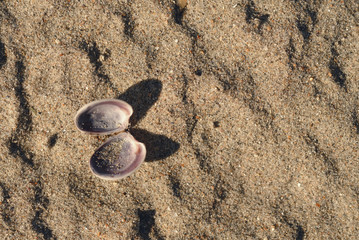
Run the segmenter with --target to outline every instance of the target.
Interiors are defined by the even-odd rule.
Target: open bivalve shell
[[[137,141],[131,134],[127,133],[121,133],[110,139],[97,149],[91,158],[90,163],[90,167],[94,174],[99,177],[104,179],[113,180],[124,178],[134,172],[141,165],[145,158],[146,154],[146,149],[144,144]]]
[[[108,140],[95,151],[90,160],[90,169],[99,178],[110,180],[115,180],[123,178],[129,175],[139,168],[146,156],[146,148],[144,144],[139,142],[128,132],[122,132]],[[83,132],[95,135],[106,135],[123,131],[128,127],[129,119],[133,112],[132,107],[124,101],[118,100],[101,100],[89,103],[80,109],[75,116],[75,122],[78,129]]]
[[[79,109],[75,117],[75,123],[78,129],[89,134],[96,135],[104,135],[123,131],[127,128],[129,123],[129,119],[133,112],[132,107],[127,103],[123,101],[114,99],[109,99],[105,100],[101,100],[92,102],[86,105]]]

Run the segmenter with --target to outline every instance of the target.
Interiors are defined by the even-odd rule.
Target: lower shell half
[[[98,148],[92,156],[90,160],[90,167],[92,172],[98,177],[109,180],[114,180],[121,179],[131,174],[137,170],[143,162],[146,156],[146,149],[144,144],[139,142],[128,132],[124,132],[117,135],[111,138]]]

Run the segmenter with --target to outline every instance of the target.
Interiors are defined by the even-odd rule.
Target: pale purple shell
[[[123,101],[115,99],[108,99],[104,100],[100,100],[92,102],[86,105],[79,109],[75,117],[75,123],[78,129],[89,134],[96,135],[104,135],[123,131],[127,128],[129,123],[129,119],[133,112],[132,107],[127,103]]]
[[[130,133],[125,132],[121,133],[110,139],[97,149],[93,155],[90,160],[90,167],[93,173],[97,176],[104,179],[111,180],[115,180],[123,178],[129,175],[139,168],[143,162],[145,158],[146,154],[146,149],[144,144],[137,141]]]
[[[109,180],[114,180],[123,178],[129,175],[139,168],[146,156],[146,149],[144,144],[139,142],[128,132],[122,132],[107,141],[95,151],[90,160],[90,167],[93,173],[98,177]],[[132,107],[127,103],[123,101],[114,99],[108,99],[91,102],[80,109],[75,116],[75,123],[78,129],[83,132],[94,135],[106,135],[123,131],[127,129],[129,123],[129,119],[133,112]]]

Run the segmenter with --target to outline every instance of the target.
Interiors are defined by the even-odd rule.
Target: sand
[[[357,0],[329,1],[188,0],[187,5],[168,0],[108,1],[101,0],[75,1],[9,1],[0,1],[0,100],[0,239],[319,239],[356,239],[359,234],[359,66],[359,5]],[[91,101],[112,98],[124,100],[134,108],[130,132],[147,147],[146,162],[132,175],[120,181],[106,181],[94,176],[89,168],[91,154],[108,138],[90,136],[77,131],[73,119],[78,109]]]

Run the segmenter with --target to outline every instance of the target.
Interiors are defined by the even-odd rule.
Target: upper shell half
[[[79,109],[75,117],[75,124],[79,130],[90,134],[97,135],[102,135],[114,133],[122,131],[127,128],[129,123],[129,119],[133,112],[132,107],[127,103],[123,101],[115,99],[107,99],[105,100],[100,100],[92,102],[86,105]]]

